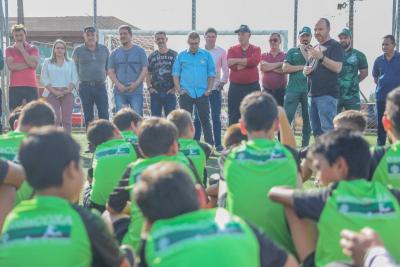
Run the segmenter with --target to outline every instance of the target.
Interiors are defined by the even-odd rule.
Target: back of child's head
[[[362,112],[354,110],[347,110],[336,115],[333,121],[335,129],[347,129],[353,131],[364,132],[366,128],[367,124],[366,118]]]
[[[245,97],[241,103],[240,108],[241,118],[244,122],[248,132],[259,131],[266,131],[270,130],[273,126],[274,122],[278,119],[278,111],[277,104],[275,100],[270,94],[263,92],[253,92]]]
[[[122,109],[118,111],[115,115],[113,119],[113,122],[117,128],[121,131],[125,131],[126,130],[130,127],[133,122],[136,127],[143,119],[140,115],[130,108],[122,108]]]
[[[369,168],[371,157],[368,142],[362,137],[361,133],[339,128],[338,130],[333,130],[326,133],[317,138],[315,144],[312,146],[310,151],[312,156],[319,155],[326,159],[331,167],[339,158],[343,158],[348,166],[348,171],[346,179],[359,178],[367,178],[369,174]]]
[[[238,145],[243,141],[247,140],[247,136],[242,133],[239,123],[237,123],[229,126],[224,135],[223,143],[225,148],[228,149],[230,148]]]
[[[101,144],[113,138],[118,130],[114,124],[107,120],[103,119],[99,119],[99,120],[92,121],[89,125],[87,129],[87,137],[89,142],[96,147]]]
[[[76,141],[71,137],[72,136],[61,129],[49,126],[33,130],[26,139],[22,142],[19,153],[19,159],[25,170],[28,183],[36,190],[42,190],[51,187],[61,187],[63,183],[63,173],[68,164],[74,161],[78,167],[80,163],[80,147]]]
[[[181,137],[185,136],[189,134],[189,128],[194,125],[193,124],[191,114],[187,111],[183,109],[179,109],[172,111],[167,117],[168,120],[174,124],[177,128],[178,132],[178,136]]]
[[[177,129],[173,123],[163,118],[157,118],[153,117],[143,121],[139,129],[138,138],[139,147],[143,153],[146,157],[153,157],[161,155],[168,153],[172,145],[176,142],[178,137],[178,133]]]
[[[393,134],[398,138],[400,138],[400,87],[394,90],[390,93],[388,94],[386,102],[386,115],[391,122],[393,130]]]
[[[18,106],[9,114],[8,119],[8,123],[11,130],[14,131],[16,128],[16,122],[18,122],[23,106]]]
[[[24,127],[40,127],[44,126],[55,125],[55,116],[53,108],[48,104],[44,102],[38,101],[32,101],[25,105],[22,109],[19,118],[19,126]]]
[[[194,211],[199,209],[199,203],[195,187],[192,180],[186,170],[176,163],[161,162],[151,166],[142,173],[141,178],[134,190],[135,200],[145,217],[151,222],[161,219],[165,219],[170,218]]]

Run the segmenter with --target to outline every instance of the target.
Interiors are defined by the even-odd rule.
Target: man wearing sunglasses
[[[285,73],[283,72],[282,67],[285,56],[285,53],[280,50],[281,41],[281,37],[279,33],[272,33],[269,39],[270,51],[266,53],[262,54],[261,58],[260,69],[262,73],[262,77],[263,89],[274,97],[277,102],[278,106],[283,106],[284,102],[285,89],[287,82],[287,78]]]

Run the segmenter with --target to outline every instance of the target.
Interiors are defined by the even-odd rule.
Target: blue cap
[[[251,33],[251,32],[250,28],[246,25],[243,25],[243,24],[238,28],[240,29],[235,30],[235,33],[244,32],[246,32]]]

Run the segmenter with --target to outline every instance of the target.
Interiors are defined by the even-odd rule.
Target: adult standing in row
[[[79,79],[79,95],[81,100],[86,126],[94,119],[94,105],[96,105],[99,119],[109,119],[109,106],[107,90],[105,81],[107,76],[107,67],[109,55],[109,51],[107,47],[97,42],[97,32],[95,28],[90,26],[84,28],[83,33],[84,44],[81,45],[75,48],[73,52],[72,57],[75,63]]]
[[[62,126],[69,134],[72,130],[72,114],[74,101],[72,91],[76,88],[78,81],[78,77],[75,64],[68,56],[66,43],[62,40],[58,39],[54,43],[52,51],[52,56],[44,61],[41,73],[41,83],[45,86],[47,94],[46,93],[48,103],[53,107],[56,117],[56,124],[58,127],[62,123]]]
[[[381,146],[385,145],[387,137],[387,135],[384,129],[382,119],[385,111],[386,101],[387,95],[394,89],[400,85],[400,53],[395,51],[396,44],[395,39],[393,35],[387,35],[383,38],[382,45],[383,55],[379,56],[374,62],[372,74],[374,78],[376,85],[376,89],[375,93],[376,97],[377,123],[378,125],[377,144]]]
[[[239,44],[232,47],[228,50],[227,59],[228,65],[230,69],[230,83],[228,95],[228,105],[229,125],[231,125],[238,122],[240,118],[240,104],[244,97],[253,92],[260,90],[258,64],[260,63],[261,55],[261,49],[254,45],[250,44],[251,30],[247,25],[241,25],[240,28],[235,31],[238,35]]]
[[[222,151],[223,149],[221,141],[221,118],[222,96],[222,91],[229,78],[229,69],[227,63],[227,56],[226,51],[222,48],[216,45],[217,35],[217,31],[213,28],[208,28],[205,33],[205,42],[206,40],[205,48],[212,56],[215,64],[216,72],[216,76],[213,88],[211,93],[209,97],[210,101],[211,111],[212,124],[213,128],[213,134],[215,143],[215,147],[218,152]],[[197,112],[196,111],[194,124],[195,126],[195,139],[200,140],[202,130],[200,120]]]
[[[110,78],[114,84],[114,95],[116,110],[117,111],[127,105],[131,107],[136,112],[142,116],[143,114],[143,82],[147,73],[148,60],[145,52],[143,48],[133,43],[132,37],[133,35],[131,27],[127,25],[123,25],[119,27],[119,37],[121,46],[117,48],[111,53],[108,64],[108,73]]]
[[[189,49],[183,51],[179,53],[173,67],[173,74],[175,87],[179,94],[179,104],[181,108],[186,110],[191,114],[193,114],[193,107],[197,110],[204,133],[206,142],[211,145],[214,145],[212,130],[210,120],[210,107],[209,96],[214,85],[215,71],[215,65],[212,56],[207,50],[199,48],[200,40],[200,35],[196,32],[192,32],[188,34],[188,41]]]
[[[368,64],[365,54],[357,50],[352,47],[352,34],[350,30],[345,27],[338,35],[341,45],[344,50],[344,58],[342,70],[338,76],[340,88],[340,97],[338,102],[337,113],[339,113],[343,110],[361,110],[360,97],[360,90],[359,83],[365,79],[368,75]]]
[[[306,51],[310,44],[312,36],[311,29],[308,27],[303,27],[299,33],[299,46],[293,48],[288,51],[282,67],[283,71],[289,74],[289,81],[286,89],[284,101],[284,106],[290,125],[294,119],[298,106],[300,103],[303,122],[302,133],[302,147],[305,147],[309,145],[311,130],[308,108],[308,96],[307,79],[302,72],[308,58],[308,55]]]
[[[282,67],[286,54],[280,50],[281,41],[281,37],[279,33],[272,33],[269,38],[270,51],[261,55],[260,69],[262,73],[262,78],[263,90],[267,92],[273,96],[279,106],[283,106],[284,104],[285,88],[287,84],[287,75],[283,72]]]
[[[148,62],[148,70],[146,80],[147,88],[150,94],[151,106],[151,115],[161,117],[163,109],[165,117],[173,110],[176,108],[177,101],[176,99],[175,90],[172,73],[172,68],[178,52],[167,48],[167,43],[168,39],[165,32],[161,31],[155,33],[155,42],[159,49],[149,55]]]
[[[309,59],[303,71],[304,75],[308,76],[308,81],[310,101],[310,118],[314,136],[317,137],[330,130],[333,129],[333,119],[337,113],[337,106],[339,94],[338,74],[341,72],[344,52],[340,44],[330,37],[330,24],[329,20],[325,18],[321,18],[315,25],[315,37],[320,44],[316,47],[311,47],[307,49],[309,55]]]
[[[29,44],[26,40],[26,29],[24,25],[20,24],[12,25],[11,31],[15,43],[6,49],[5,53],[7,66],[10,72],[9,97],[9,109],[12,110],[21,105],[32,101],[38,99],[36,72],[36,68],[38,64],[39,51],[36,46]]]

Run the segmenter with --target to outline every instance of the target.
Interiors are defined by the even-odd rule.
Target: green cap
[[[299,36],[304,35],[302,34],[307,34],[311,36],[312,35],[311,30],[311,28],[306,26],[302,28],[299,32]]]
[[[352,34],[350,30],[346,28],[344,28],[344,30],[343,28],[341,32],[340,32],[338,36],[342,35],[346,35],[347,36],[352,37]]]

